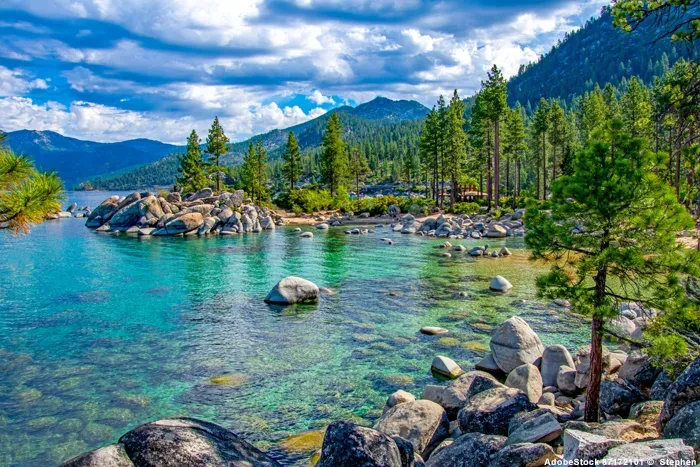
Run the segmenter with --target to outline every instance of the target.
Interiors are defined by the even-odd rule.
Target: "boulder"
[[[491,456],[488,467],[517,467],[521,466],[530,467],[549,465],[558,458],[551,446],[544,444],[520,443],[522,444],[511,444]]]
[[[337,421],[330,424],[325,433],[320,457],[315,467],[334,467],[338,466],[357,467],[402,467],[401,452],[393,439],[385,434],[369,428],[360,427],[346,421]]]
[[[329,224],[325,223],[321,223],[321,224],[316,225],[316,229],[319,230],[328,230],[329,228]]]
[[[700,358],[696,358],[668,388],[663,408],[659,417],[658,427],[661,432],[669,420],[687,404],[700,400]]]
[[[513,288],[512,284],[506,279],[501,276],[496,276],[491,279],[489,286],[489,290],[497,292],[506,292]]]
[[[696,401],[682,407],[669,421],[664,428],[664,437],[669,438],[682,438],[687,445],[691,446],[698,452],[700,452],[700,401]]]
[[[650,427],[655,427],[658,420],[658,418],[663,406],[663,402],[656,400],[650,400],[633,404],[631,408],[630,407],[629,419],[634,420],[643,425]]]
[[[165,198],[168,203],[178,203],[182,202],[181,195],[181,193],[177,192],[171,192]]]
[[[655,429],[649,428],[631,420],[620,420],[618,421],[607,421],[603,423],[588,423],[580,421],[570,421],[564,424],[564,430],[576,430],[598,435],[610,439],[620,439],[627,442],[641,439],[654,438],[659,436]]]
[[[316,302],[319,292],[318,286],[312,282],[305,279],[293,276],[290,276],[283,279],[270,291],[265,299],[265,303],[276,304],[282,304],[286,305],[298,303],[311,302]]]
[[[571,429],[567,429],[564,433],[564,461],[573,462],[577,459],[580,461],[592,461],[603,458],[608,452],[613,447],[625,444],[625,441],[617,439],[609,439],[603,436],[598,435]]]
[[[444,386],[429,384],[425,386],[420,399],[433,401],[441,405],[440,402],[440,397],[442,393],[446,387]]]
[[[375,425],[374,429],[392,436],[400,436],[413,444],[415,452],[419,453],[423,458],[427,458],[436,446],[449,435],[449,421],[443,408],[436,403],[426,400],[416,400],[394,406],[379,419]]]
[[[109,220],[115,212],[117,212],[119,205],[119,197],[115,195],[104,200],[95,210],[90,213],[86,222],[86,226],[92,228],[99,227]]]
[[[302,238],[313,238],[313,233],[311,232],[304,232],[300,234],[301,239]]]
[[[515,415],[509,424],[508,433],[508,438],[505,445],[524,443],[545,443],[550,442],[558,438],[562,433],[562,427],[553,414],[545,409],[540,409],[532,412],[521,412]]]
[[[492,356],[500,369],[506,373],[509,373],[517,367],[527,363],[533,363],[542,356],[544,349],[542,344],[538,336],[522,318],[516,317],[511,317],[495,330],[491,337],[490,346]]]
[[[610,415],[618,415],[624,418],[628,416],[632,405],[641,399],[641,394],[633,387],[625,385],[612,381],[602,380],[600,388],[600,410],[604,413]]]
[[[537,403],[542,394],[543,382],[538,368],[532,364],[527,363],[515,368],[509,373],[505,383],[506,386],[521,390],[528,398],[533,403]]]
[[[110,226],[114,229],[118,229],[127,228],[137,224],[139,220],[143,217],[147,219],[158,219],[164,215],[164,213],[158,200],[154,195],[150,194],[146,196],[135,200],[131,203],[120,208],[117,212],[113,214],[110,220]]]
[[[693,448],[685,445],[683,441],[679,439],[661,439],[655,440],[631,443],[613,447],[603,459],[606,466],[619,466],[640,465],[651,466],[674,465],[691,465],[695,458],[695,454]],[[679,463],[685,461],[689,463]]]
[[[445,410],[450,420],[455,420],[460,409],[464,407],[469,398],[485,390],[504,386],[488,373],[480,371],[470,371],[460,376],[443,389],[437,401]]]
[[[171,219],[165,224],[164,228],[167,235],[174,235],[189,232],[202,226],[204,222],[203,216],[198,212],[190,212]]]
[[[396,444],[399,450],[401,459],[401,463],[402,467],[415,467],[415,455],[414,451],[413,446],[410,442],[399,436],[393,436],[392,438]]]
[[[429,327],[424,327],[420,329],[421,334],[432,335],[444,334],[450,332],[447,329],[439,327],[427,326]]]
[[[662,371],[657,377],[652,386],[648,398],[651,400],[663,401],[666,397],[668,390],[674,381],[670,379],[666,371]]]
[[[134,467],[134,465],[121,444],[112,444],[83,454],[65,462],[59,467]]]
[[[464,372],[452,359],[444,356],[436,356],[433,361],[431,365],[431,371],[437,373],[442,376],[452,379],[456,378]]]
[[[556,385],[563,393],[571,395],[575,394],[577,392],[578,388],[575,383],[577,373],[574,367],[566,366],[560,366],[557,374]]]
[[[553,345],[545,348],[542,357],[542,361],[540,370],[544,387],[545,386],[557,386],[557,377],[561,366],[566,366],[571,368],[575,368],[573,360],[568,350],[563,345]]]
[[[554,406],[555,404],[555,397],[553,393],[543,393],[539,400],[537,402],[538,406],[543,406],[541,405],[550,406]]]
[[[213,193],[212,189],[208,187],[201,189],[187,198],[188,203],[189,202],[201,199],[208,198],[212,197]]]
[[[576,386],[581,389],[587,387],[589,379],[590,369],[590,346],[582,346],[576,353],[574,357],[577,372],[575,380]],[[611,358],[609,350],[604,345],[602,348],[602,370],[604,374],[611,368]]]
[[[491,389],[481,392],[468,400],[464,407],[459,412],[458,417],[460,429],[463,433],[478,432],[489,434],[505,435],[508,431],[508,423],[518,412],[536,410],[537,406],[529,401],[526,395],[517,389],[504,387]]]
[[[478,433],[467,433],[457,438],[453,443],[434,454],[426,463],[426,467],[483,467],[489,464],[490,457],[501,449],[505,443],[505,438],[501,436],[491,436]]]
[[[481,371],[487,372],[494,375],[499,376],[505,376],[502,370],[498,366],[491,352],[488,352],[480,361],[475,364],[475,369]]]
[[[412,402],[416,400],[415,396],[403,390],[398,390],[390,395],[386,402],[383,413],[385,413],[395,406],[402,403]]]
[[[263,467],[281,466],[277,462],[232,432],[212,423],[190,418],[174,418],[160,420],[142,425],[127,433],[119,439],[119,444],[101,448],[68,461],[62,466],[79,467],[125,467],[130,466],[191,467],[210,465],[240,467],[253,465]]]
[[[507,229],[502,226],[497,224],[491,224],[488,229],[486,233],[486,236],[490,238],[502,238],[506,237],[507,233]]]

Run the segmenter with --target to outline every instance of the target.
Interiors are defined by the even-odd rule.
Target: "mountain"
[[[417,134],[416,126],[428,113],[430,109],[415,101],[401,100],[395,101],[380,96],[356,107],[343,106],[309,121],[284,129],[275,129],[240,142],[233,143],[227,155],[222,158],[222,163],[226,165],[240,164],[251,141],[255,143],[260,140],[268,152],[268,160],[273,161],[279,159],[283,151],[290,131],[295,133],[302,151],[320,147],[324,129],[332,112],[338,113],[345,132],[346,139],[352,144],[358,144],[369,139],[378,134],[387,133],[391,139],[400,139],[408,133]],[[89,181],[91,187],[111,190],[173,185],[177,174],[178,163],[176,156],[169,156],[162,159],[113,176],[100,176]]]
[[[146,139],[138,139],[114,143],[103,143],[81,140],[64,136],[52,131],[20,130],[8,133],[7,143],[14,152],[29,155],[34,161],[37,167],[45,171],[56,170],[68,187],[76,182],[103,174],[114,173],[159,160],[171,153],[181,151],[181,147]]]
[[[662,32],[653,21],[644,22],[638,29],[631,33],[624,33],[613,26],[609,8],[605,7],[599,17],[591,19],[579,30],[566,34],[564,38],[539,60],[521,68],[518,74],[508,81],[508,101],[511,106],[518,102],[529,111],[536,105],[540,98],[559,98],[568,103],[576,96],[591,90],[598,84],[602,87],[608,82],[620,89],[625,90],[627,81],[633,76],[638,76],[648,85],[652,84],[655,77],[661,77],[681,57],[688,58],[689,52],[682,44],[672,42],[667,38],[656,40]],[[697,49],[692,52],[697,59]]]

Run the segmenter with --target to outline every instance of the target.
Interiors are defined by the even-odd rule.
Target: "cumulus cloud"
[[[313,101],[316,105],[321,105],[326,104],[335,105],[335,102],[333,98],[329,96],[325,96],[318,90],[314,90],[311,95],[307,96],[307,100]]]
[[[13,70],[0,66],[0,97],[7,96],[11,96],[23,94],[33,89],[47,89],[48,85],[46,81],[42,79],[32,79],[26,75],[28,74],[20,69]]]

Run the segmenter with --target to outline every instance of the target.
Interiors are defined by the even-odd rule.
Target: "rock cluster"
[[[406,214],[398,219],[392,226],[392,230],[404,234],[417,234],[442,238],[461,239],[502,238],[512,236],[524,236],[525,229],[522,217],[525,209],[518,209],[512,214],[508,213],[496,219],[484,214],[475,215],[471,217],[466,215],[457,215],[450,218],[441,213],[437,218],[429,218],[422,221],[418,220],[411,214]],[[484,249],[480,255],[475,250],[473,256],[480,256],[486,253]],[[506,255],[510,253],[506,250],[501,254]]]
[[[215,196],[210,188],[206,188],[182,198],[181,193],[173,192],[164,197],[148,192],[135,192],[125,197],[112,196],[101,203],[87,218],[86,226],[100,231],[111,232],[122,232],[141,235],[207,235],[211,234],[232,235],[242,233],[261,232],[265,230],[274,230],[276,225],[283,225],[283,219],[271,210],[251,204],[244,204],[244,194],[242,190],[231,193],[225,192]]]
[[[654,368],[645,356],[606,350],[604,375],[600,398],[602,424],[580,422],[586,386],[590,375],[590,349],[584,346],[572,355],[563,345],[545,347],[530,326],[519,317],[512,317],[492,333],[490,361],[479,365],[487,371],[464,371],[448,357],[437,356],[431,370],[453,379],[445,385],[427,385],[420,399],[401,389],[389,396],[381,416],[371,429],[343,421],[332,422],[326,429],[321,450],[315,454],[316,466],[381,467],[515,467],[536,466],[561,462],[565,465],[589,465],[598,460],[607,465],[691,465],[700,446],[700,359],[695,359],[674,382],[665,373]],[[67,462],[64,466],[197,465],[268,466],[279,465],[273,458],[259,451],[231,432],[212,424],[192,419],[171,419],[142,425],[120,438],[119,443],[87,453]],[[280,296],[288,286],[295,291],[301,278],[287,278],[278,284]],[[663,401],[648,400],[653,394],[663,394]],[[664,385],[664,390],[653,390],[657,383]]]

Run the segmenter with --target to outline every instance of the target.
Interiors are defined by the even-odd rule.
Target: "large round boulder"
[[[321,454],[316,467],[334,467],[338,466],[355,467],[402,467],[401,453],[395,441],[384,433],[368,428],[360,427],[348,422],[339,421],[329,424],[325,434]]]
[[[174,235],[182,233],[186,233],[198,229],[204,224],[204,219],[201,213],[197,212],[190,212],[171,219],[165,224],[164,228],[166,235]]]
[[[583,346],[575,354],[574,359],[576,370],[575,385],[580,389],[587,387],[589,381],[590,371],[590,352],[591,354],[590,346]],[[605,374],[611,367],[612,362],[609,350],[604,345],[602,348],[602,370]]]
[[[506,386],[521,390],[528,398],[532,403],[536,403],[542,395],[543,382],[539,371],[537,367],[531,364],[523,364],[509,373],[505,383]]]
[[[283,304],[285,305],[299,303],[312,302],[316,301],[319,293],[319,289],[317,285],[312,282],[302,278],[294,276],[290,276],[281,280],[268,294],[265,299],[265,303],[276,304]]]
[[[524,411],[531,411],[537,409],[537,405],[530,402],[527,396],[521,391],[513,388],[503,387],[484,391],[469,399],[458,415],[460,429],[464,433],[479,432],[487,434],[506,435],[508,431],[508,426],[512,418],[517,414]]]
[[[115,195],[106,199],[94,210],[90,214],[86,222],[86,226],[92,228],[99,227],[109,220],[114,213],[118,210],[120,204],[119,197]]]
[[[232,432],[212,423],[190,418],[175,418],[160,420],[142,425],[120,437],[118,445],[99,449],[70,460],[62,466],[67,467],[121,467],[134,466],[182,467],[217,466],[246,467],[253,465],[263,467],[281,466],[277,462]]]
[[[506,373],[509,373],[517,367],[527,363],[533,363],[543,355],[544,348],[538,336],[522,318],[518,317],[511,317],[495,330],[491,337],[490,346],[492,355],[499,368]]]
[[[499,275],[492,278],[489,284],[489,290],[497,292],[506,292],[514,287],[512,285],[507,279]]]
[[[392,436],[399,436],[412,443],[415,452],[419,453],[422,457],[427,458],[434,448],[449,435],[449,421],[443,408],[434,402],[426,400],[417,400],[396,405],[383,415],[375,424],[374,429]]]

